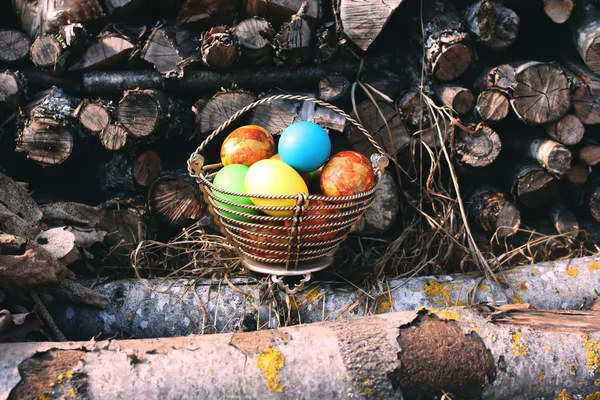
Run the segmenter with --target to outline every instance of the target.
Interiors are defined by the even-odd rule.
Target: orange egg
[[[375,175],[370,161],[362,154],[352,151],[343,151],[334,155],[325,165],[321,173],[320,180],[320,186],[323,194],[330,197],[341,196],[349,196],[364,192],[372,188],[375,184]]]
[[[273,137],[266,129],[256,125],[247,125],[234,130],[223,142],[220,153],[221,161],[224,166],[232,164],[240,164],[250,166],[259,160],[271,158],[275,151],[275,145]]]

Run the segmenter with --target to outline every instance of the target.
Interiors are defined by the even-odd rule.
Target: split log
[[[568,114],[556,122],[549,124],[544,127],[547,135],[551,138],[565,145],[571,146],[580,142],[583,138],[585,132],[585,128],[577,116],[572,114]]]
[[[483,121],[490,122],[497,122],[501,121],[507,117],[510,110],[510,101],[503,93],[495,90],[486,90],[481,92],[477,98],[475,109],[477,114]]]
[[[204,33],[201,40],[201,53],[204,64],[211,68],[220,69],[228,68],[234,65],[238,60],[240,53],[239,45],[233,34],[223,26],[211,28],[209,31]]]
[[[254,17],[242,21],[233,28],[233,33],[239,44],[242,58],[245,62],[256,65],[265,64],[271,60],[271,55],[274,45],[274,33],[273,29],[268,21],[259,17]]]
[[[315,61],[318,63],[328,63],[334,59],[338,51],[339,45],[338,31],[337,31],[335,22],[327,22],[317,29],[316,38],[316,52]]]
[[[580,161],[586,165],[592,167],[600,163],[600,145],[593,141],[589,141],[580,147],[578,156]]]
[[[10,63],[24,60],[28,57],[31,44],[31,41],[27,35],[20,31],[12,29],[0,29],[0,61]]]
[[[574,14],[574,17],[572,22],[573,38],[576,48],[584,62],[590,70],[596,74],[600,74],[600,10],[589,1],[584,0],[580,0]]]
[[[279,87],[284,88],[305,87],[309,85],[317,85],[320,79],[329,73],[337,72],[347,76],[356,76],[362,64],[364,72],[390,69],[392,64],[392,57],[388,54],[371,57],[365,57],[364,63],[355,59],[351,59],[337,62],[330,65],[304,65],[292,68],[265,67],[258,70],[242,70],[226,72],[220,71],[188,71],[182,79],[163,79],[162,75],[154,71],[114,71],[84,72],[82,81],[83,91],[92,96],[110,94],[138,88],[143,89],[155,89],[173,92],[206,91],[217,91],[225,87],[230,87],[233,82],[247,89],[255,89],[263,90],[268,87]]]
[[[519,203],[528,208],[533,209],[538,209],[546,204],[559,197],[559,184],[555,177],[544,169],[541,165],[530,163],[524,163],[516,168],[511,178],[510,185],[512,195]]]
[[[308,1],[304,0],[245,0],[244,3],[246,11],[249,16],[256,16],[263,17],[268,20],[279,25],[289,21],[300,9],[305,1],[307,2],[306,16],[313,27],[322,17],[322,0],[312,0]]]
[[[204,204],[202,196],[196,183],[186,178],[178,177],[162,177],[151,185],[148,194],[148,207],[150,212],[159,224],[166,224],[180,229],[191,225],[199,220],[204,210]],[[188,173],[183,172],[184,176]]]
[[[98,165],[97,178],[100,189],[106,194],[110,196],[125,197],[134,193],[141,187],[147,187],[158,178],[162,170],[162,162],[159,155],[153,151],[149,150],[136,155],[137,154],[114,153],[104,162]]]
[[[265,128],[269,132],[274,135],[280,134],[284,130],[293,123],[300,120],[299,114],[303,102],[292,100],[278,100],[257,106],[251,113],[250,116],[249,123],[253,125],[258,125]],[[268,93],[272,94],[276,93]]]
[[[150,35],[142,51],[141,56],[142,59],[154,65],[155,70],[168,77],[173,76],[182,77],[183,71],[179,65],[183,61],[197,52],[197,46],[192,40],[187,30],[174,25],[162,25],[154,29]]]
[[[40,230],[38,226],[42,216],[42,212],[38,206],[24,187],[6,175],[0,173],[0,231],[30,239],[36,236]]]
[[[456,132],[454,147],[456,154],[456,159],[460,164],[476,168],[481,168],[489,166],[497,159],[501,151],[502,145],[499,135],[492,129],[484,124],[480,124],[474,128],[475,132],[471,134],[460,129]]]
[[[199,132],[203,135],[208,135],[226,121],[238,111],[256,100],[256,96],[250,92],[238,90],[233,90],[229,91],[223,91],[215,94],[202,108],[199,115]],[[258,124],[259,125],[269,129],[266,125]],[[271,131],[271,133],[276,133]]]
[[[549,172],[560,179],[566,175],[571,168],[572,154],[568,148],[555,141],[545,138],[522,134],[517,135],[506,135],[504,143],[524,156],[536,161]]]
[[[120,125],[126,129],[129,134],[138,139],[149,138],[157,134],[161,123],[167,116],[168,108],[168,100],[166,94],[162,92],[153,90],[129,90],[124,92],[123,96],[118,106],[117,111],[118,121]]]
[[[515,67],[516,84],[511,102],[512,108],[520,119],[527,124],[542,124],[555,121],[565,115],[571,106],[571,95],[567,78],[563,70],[551,64],[532,61]]]
[[[422,22],[420,14],[414,21],[414,26],[418,27],[414,36],[419,44],[419,48],[423,48],[425,53],[425,65],[429,74],[442,81],[453,81],[462,75],[470,66],[474,59],[473,53],[467,44],[468,35],[462,28],[462,22],[452,5],[444,0],[427,0],[422,5]],[[421,32],[422,24],[424,28],[424,36]]]
[[[571,237],[577,237],[579,233],[579,224],[577,218],[573,212],[564,204],[559,203],[550,209],[549,213],[549,217],[550,221],[553,225],[559,234],[565,234]]]
[[[510,64],[503,64],[493,67],[483,68],[483,72],[481,72],[475,82],[475,88],[481,91],[493,90],[498,91],[510,96],[515,88],[516,83],[515,70]]]
[[[502,308],[481,306],[474,308],[457,307],[421,312],[402,312],[350,321],[328,322],[312,326],[290,327],[269,331],[135,341],[17,344],[1,344],[0,349],[5,355],[0,365],[4,372],[0,395],[21,398],[45,397],[56,399],[66,390],[77,397],[90,396],[97,398],[131,398],[137,396],[149,399],[164,398],[164,381],[174,378],[170,371],[177,370],[176,384],[168,389],[176,398],[225,398],[233,393],[235,397],[268,398],[279,392],[285,398],[331,398],[342,392],[353,398],[364,397],[367,390],[370,397],[380,399],[452,397],[490,399],[527,397],[532,398],[552,397],[562,393],[593,394],[597,389],[594,385],[594,364],[588,361],[590,352],[595,354],[598,338],[598,313],[590,311],[564,311],[538,310],[515,306]],[[566,353],[576,367],[572,374],[565,373],[566,366],[559,362]],[[129,379],[141,367],[153,380]],[[56,376],[63,376],[57,385]]]
[[[347,119],[334,111],[323,106],[317,105],[314,102],[303,101],[297,115],[301,121],[308,121],[313,122],[327,129],[342,133],[348,124]],[[317,96],[313,93],[309,93],[309,97],[315,98]]]
[[[381,32],[394,12],[401,4],[402,0],[395,0],[388,2],[368,1],[346,0],[341,0],[339,6],[339,12],[344,34],[348,39],[362,51],[366,51],[375,40]]]
[[[397,103],[400,114],[408,125],[420,129],[425,129],[431,127],[434,122],[434,118],[426,105],[426,101],[422,96],[422,92],[417,88],[413,88],[402,93],[399,97]]]
[[[570,59],[566,59],[563,63],[566,67],[573,84],[573,90],[572,99],[575,113],[584,125],[600,124],[600,79],[584,65],[577,61]]]
[[[108,248],[107,261],[117,262],[119,265],[128,264],[131,252],[137,247],[140,241],[145,240],[153,240],[156,229],[151,219],[147,217],[144,210],[133,208],[121,208],[107,211],[99,224],[99,228],[107,233],[105,243]]]
[[[566,177],[567,182],[572,186],[577,187],[583,186],[587,183],[590,172],[590,167],[586,165],[576,162],[575,161]]]
[[[109,124],[101,131],[98,136],[102,145],[106,149],[110,151],[118,151],[124,148],[127,143],[127,130],[119,124]]]
[[[484,186],[474,189],[469,201],[470,203],[468,210],[469,214],[475,223],[489,233],[501,240],[516,233],[521,223],[521,216],[519,210],[514,203],[507,198],[507,195],[492,188]]]
[[[24,97],[24,78],[19,73],[15,73],[10,71],[0,73],[0,107],[5,107],[14,110],[18,109]]]
[[[107,103],[103,101],[96,101],[94,102],[87,102],[81,106],[78,117],[80,122],[85,128],[94,133],[98,133],[106,129],[111,122],[111,106]]]
[[[66,45],[59,35],[43,35],[36,38],[32,44],[30,50],[31,61],[38,67],[49,69],[56,72],[62,72],[65,67],[69,53]]]
[[[476,39],[480,43],[494,50],[502,50],[512,45],[517,40],[520,18],[513,10],[502,5],[494,1],[486,0],[481,0],[476,3],[466,8],[463,13],[466,22],[470,32]]]
[[[323,77],[320,81],[318,87],[319,94],[318,95],[319,99],[329,102],[342,102],[348,99],[349,97],[351,85],[350,81],[340,74],[330,74]]]
[[[299,293],[285,302],[285,293],[271,290],[255,278],[229,278],[235,289],[223,283],[218,291],[219,282],[201,278],[195,286],[196,295],[191,291],[192,280],[159,279],[147,280],[127,280],[97,284],[93,289],[111,299],[105,314],[82,307],[70,307],[76,312],[67,312],[67,305],[53,305],[52,314],[61,330],[71,339],[87,340],[101,332],[104,337],[120,336],[140,338],[189,335],[195,333],[234,332],[238,329],[250,329],[279,328],[285,319],[278,316],[297,312],[303,324],[344,319],[352,319],[369,314],[443,307],[469,304],[471,294],[475,296],[474,302],[501,305],[509,303],[527,303],[535,307],[561,310],[580,309],[582,305],[589,307],[593,301],[600,271],[597,256],[542,263],[506,270],[500,275],[507,285],[496,283],[475,273],[435,276],[424,276],[390,281],[391,293],[387,296],[378,296],[376,291],[369,292],[375,301],[341,282],[321,283]],[[196,299],[195,295],[207,309],[215,311],[204,315]],[[106,319],[112,321],[108,327],[105,323]],[[142,315],[136,314],[137,310],[142,310]],[[136,316],[134,321],[128,315]]]
[[[565,23],[570,17],[572,13],[573,9],[575,5],[572,0],[544,0],[544,11],[549,18],[554,22],[560,24]]]
[[[136,184],[143,187],[148,187],[156,180],[162,171],[162,162],[160,156],[155,152],[150,150],[142,153],[134,160],[132,174]]]
[[[309,3],[305,2],[296,14],[293,15],[290,22],[285,22],[275,37],[276,49],[276,61],[286,65],[297,65],[305,63],[309,58],[313,49],[314,40],[313,42],[314,31],[310,24],[306,15]]]
[[[175,22],[179,25],[191,24],[196,25],[204,29],[208,29],[213,26],[232,23],[233,16],[239,13],[241,6],[241,1],[237,0],[184,0],[178,12]]]
[[[410,143],[410,132],[407,128],[402,118],[395,108],[387,102],[379,101],[375,104],[370,100],[365,100],[357,105],[357,114],[358,119],[374,138],[384,149],[393,158]],[[363,154],[368,158],[375,152],[373,147],[364,134],[352,125],[348,124],[348,127],[345,132],[352,149]]]
[[[434,92],[436,96],[436,100],[442,105],[450,108],[455,111],[459,115],[466,115],[474,108],[474,97],[472,92],[465,87],[452,85],[443,85],[441,86],[434,86]]]
[[[33,39],[41,35],[55,33],[63,26],[76,23],[86,24],[95,22],[101,19],[105,16],[101,4],[96,0],[63,0],[59,2],[43,0],[43,4],[37,1],[23,0],[12,0],[13,8],[16,14],[19,18],[24,31]]]
[[[79,71],[96,70],[108,68],[113,68],[121,64],[128,59],[134,47],[134,43],[132,39],[117,33],[108,32],[100,35],[96,41],[90,45],[82,56],[69,67],[69,71]]]
[[[105,213],[104,209],[79,203],[67,202],[58,202],[49,204],[39,205],[40,209],[43,214],[42,221],[49,226],[63,226],[67,225],[71,226],[87,228],[95,228]]]
[[[388,101],[397,99],[404,88],[404,78],[400,75],[394,72],[385,69],[369,73],[368,73],[360,80],[367,88],[375,99],[384,100]],[[361,92],[357,90],[357,98],[363,98],[358,96]]]

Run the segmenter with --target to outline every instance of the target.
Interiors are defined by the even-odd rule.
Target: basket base
[[[249,270],[260,273],[281,276],[297,276],[310,274],[324,269],[332,265],[334,260],[334,256],[324,256],[314,260],[300,262],[296,268],[291,270],[287,270],[284,264],[274,264],[262,263],[251,259],[245,258],[242,259],[242,265]]]

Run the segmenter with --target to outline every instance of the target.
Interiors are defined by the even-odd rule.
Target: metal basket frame
[[[329,267],[333,262],[333,255],[349,233],[356,222],[373,202],[385,169],[389,161],[382,148],[362,125],[339,108],[326,102],[306,96],[281,94],[267,97],[252,103],[238,111],[208,136],[189,157],[187,164],[189,173],[199,185],[209,209],[221,231],[236,248],[242,259],[243,266],[253,271],[272,275],[272,280],[289,293],[295,293],[303,288],[310,279],[311,273]],[[301,193],[294,195],[270,195],[241,193],[224,190],[213,185],[212,180],[223,164],[205,165],[204,157],[200,154],[209,143],[243,114],[263,104],[278,100],[288,100],[309,101],[337,112],[363,133],[378,152],[370,156],[375,176],[375,184],[370,190],[350,196],[331,197],[320,195],[308,195]],[[284,200],[294,200],[294,206],[260,206],[236,203],[216,196],[214,192],[239,197]],[[283,282],[282,277],[304,275],[303,279],[293,289]],[[280,217],[268,215],[256,215],[251,211],[291,211],[291,216]],[[238,211],[223,207],[219,203],[240,208],[245,211]],[[325,201],[327,205],[310,205],[313,200]],[[311,211],[329,211],[318,215],[306,215]],[[230,217],[226,214],[244,217],[248,222]],[[316,224],[310,224],[310,220],[318,220]],[[311,230],[318,232],[306,233],[302,231]]]

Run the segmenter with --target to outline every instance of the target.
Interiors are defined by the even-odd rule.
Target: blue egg
[[[306,121],[293,123],[282,132],[278,145],[278,152],[283,162],[289,165],[299,172],[311,172],[316,170],[322,166],[330,156],[331,148],[331,142],[328,134],[322,127],[315,123]]]

